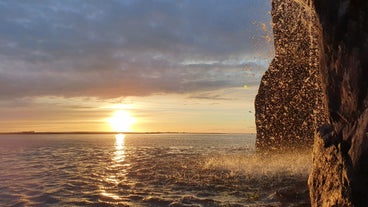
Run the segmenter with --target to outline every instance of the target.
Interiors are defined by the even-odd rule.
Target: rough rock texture
[[[274,0],[272,3],[272,12],[274,39],[275,56],[269,68],[262,78],[258,93],[255,101],[256,115],[257,137],[256,148],[261,151],[278,150],[282,149],[287,150],[298,148],[312,148],[316,118],[319,122],[323,117],[319,115],[323,109],[321,94],[321,82],[318,65],[319,61],[317,43],[318,39],[316,35],[311,35],[311,31],[319,31],[318,24],[314,24],[316,17],[304,3],[291,0]]]
[[[306,146],[314,136],[313,159],[313,165],[309,180],[311,202],[313,206],[368,206],[368,65],[368,0],[273,0],[273,12],[276,56],[262,81],[256,100],[257,147],[266,149],[274,147],[282,149],[299,145]]]
[[[367,134],[368,128],[368,13],[368,0],[314,0],[314,7],[321,26],[320,55],[320,63],[323,91],[325,98],[325,103],[328,108],[328,114],[329,121],[316,133],[313,154],[314,160],[309,182],[311,193],[311,201],[314,206],[368,206],[368,138]],[[321,130],[325,126],[330,128],[329,132]]]

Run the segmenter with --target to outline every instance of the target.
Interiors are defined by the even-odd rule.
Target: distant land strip
[[[227,133],[207,132],[121,132],[101,131],[78,131],[58,132],[46,132],[26,131],[22,131],[20,132],[0,132],[0,135],[20,134],[24,135],[43,134],[229,134]]]

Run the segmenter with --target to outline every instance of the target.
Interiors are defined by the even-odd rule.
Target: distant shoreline
[[[80,131],[60,132],[43,132],[29,131],[26,131],[22,132],[0,132],[0,135],[20,135],[18,134],[25,135],[30,135],[49,134],[232,134],[232,133],[228,133],[210,132],[109,132],[89,131]],[[235,134],[254,134],[252,133],[234,133]]]

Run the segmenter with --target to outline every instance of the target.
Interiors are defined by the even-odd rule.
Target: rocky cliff
[[[319,127],[315,137],[314,152],[313,150],[314,163],[309,182],[310,186],[312,203],[316,206],[347,206],[351,205],[360,206],[368,206],[368,129],[368,4],[367,0],[314,0],[314,7],[321,26],[320,55],[320,68],[323,86],[323,93],[328,111],[327,115],[329,119],[327,123],[317,123]]]
[[[272,14],[274,23],[275,45],[276,55],[269,69],[263,78],[256,100],[257,147],[262,149],[273,148],[279,149],[307,145],[314,139],[313,154],[313,165],[309,180],[310,192],[312,206],[368,206],[368,62],[368,0],[273,0],[273,7]]]
[[[269,68],[262,78],[258,93],[255,102],[256,115],[257,137],[256,148],[261,151],[270,151],[289,150],[299,148],[312,148],[316,120],[321,123],[325,118],[320,111],[324,110],[322,102],[321,91],[321,79],[319,71],[318,42],[319,41],[318,34],[313,32],[319,30],[319,26],[314,12],[312,12],[306,2],[290,0],[274,0],[272,3],[272,14],[275,52],[275,56]]]

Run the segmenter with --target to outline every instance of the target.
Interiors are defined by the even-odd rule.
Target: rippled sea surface
[[[255,136],[251,134],[140,134],[118,135],[36,135],[0,135],[0,206],[308,206],[308,193],[306,183],[309,167],[309,155],[282,155],[264,158],[254,155],[254,146]]]

